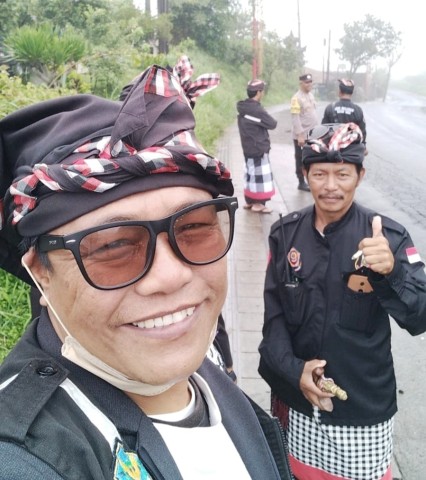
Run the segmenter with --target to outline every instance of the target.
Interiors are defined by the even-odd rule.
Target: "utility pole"
[[[324,38],[323,41],[323,50],[322,67],[322,84],[325,84],[325,54],[326,42],[326,38]]]
[[[297,10],[298,28],[298,36],[299,48],[302,48],[301,37],[301,30],[300,13],[299,4],[299,0],[297,0]]]
[[[256,0],[252,0],[252,47],[253,51],[252,70],[252,79],[257,78],[258,68],[258,25],[256,15]]]
[[[164,14],[169,12],[169,0],[157,0],[157,14],[159,15]],[[168,42],[165,40],[160,38],[158,42],[159,53],[168,53],[169,48],[168,47]]]
[[[262,74],[263,66],[263,54],[262,31],[262,0],[252,0],[252,47],[253,51],[252,72],[252,79],[258,78]]]
[[[328,49],[327,68],[326,83],[327,87],[329,83],[330,69],[330,58],[331,34],[331,30],[329,30],[329,34]]]

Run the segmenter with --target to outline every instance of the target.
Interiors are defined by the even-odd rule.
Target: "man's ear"
[[[42,289],[44,290],[49,287],[50,280],[50,276],[48,268],[41,262],[33,247],[32,247],[22,256],[22,263],[30,272]]]
[[[308,179],[308,173],[307,169],[303,167],[302,169],[302,173],[303,175],[306,179],[307,181]]]
[[[358,178],[357,184],[356,186],[358,187],[362,181],[365,174],[365,168],[363,167],[360,171]]]

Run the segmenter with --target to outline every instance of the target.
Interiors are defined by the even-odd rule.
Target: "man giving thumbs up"
[[[359,245],[359,250],[361,251],[364,258],[364,262],[372,271],[383,275],[387,275],[391,273],[394,267],[394,256],[387,240],[383,233],[382,220],[380,216],[374,216],[372,220],[372,237],[367,237],[362,240]]]
[[[393,418],[397,410],[395,376],[391,351],[390,316],[413,336],[426,331],[426,277],[423,264],[406,229],[396,222],[354,202],[355,192],[364,175],[363,162],[365,151],[359,126],[350,123],[321,125],[313,129],[303,150],[304,171],[314,200],[314,205],[280,219],[271,228],[269,240],[271,254],[265,281],[265,319],[262,341],[259,348],[261,358],[259,372],[272,389],[272,409],[288,430],[291,465],[295,476],[300,480],[318,478],[329,480],[338,478],[362,480],[391,479]],[[329,377],[347,393],[347,400],[341,400],[321,389],[321,381]]]

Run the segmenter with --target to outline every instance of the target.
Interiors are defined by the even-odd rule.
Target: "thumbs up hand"
[[[372,222],[372,234],[373,238],[382,237],[383,237],[382,226],[381,217],[379,216],[374,216]]]
[[[389,243],[383,234],[381,216],[374,216],[372,223],[372,237],[363,238],[359,244],[359,250],[362,250],[366,264],[373,271],[385,275],[391,273],[394,267],[394,257],[392,251],[390,250]]]

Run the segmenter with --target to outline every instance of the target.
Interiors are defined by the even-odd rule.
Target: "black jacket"
[[[325,109],[323,118],[321,124],[332,123],[346,123],[353,122],[359,126],[363,135],[363,143],[366,144],[366,139],[367,135],[366,128],[366,124],[362,108],[358,105],[354,103],[349,99],[339,99],[341,100],[329,104]]]
[[[114,475],[117,459],[116,453],[117,442],[108,442],[97,416],[88,414],[69,393],[64,385],[71,380],[83,395],[108,422],[116,429],[127,452],[140,458],[154,480],[177,480],[182,478],[166,445],[150,419],[122,392],[65,359],[48,353],[41,348],[37,333],[39,321],[35,320],[0,368],[0,477],[10,480],[35,479],[101,480],[119,478]],[[252,405],[239,388],[209,360],[205,360],[198,373],[207,381],[216,399],[222,415],[222,421],[243,460],[252,478],[279,479],[290,479],[283,439],[277,420]],[[268,446],[265,434],[272,441]],[[279,463],[280,473],[276,470]]]
[[[244,157],[249,158],[262,157],[265,153],[269,153],[271,147],[268,129],[275,129],[277,125],[277,121],[271,116],[268,113],[258,101],[248,98],[237,103],[238,119],[238,125]]]
[[[397,410],[395,377],[391,349],[391,332],[389,315],[413,336],[426,331],[426,277],[423,263],[408,255],[413,243],[405,228],[386,217],[382,217],[383,232],[395,257],[394,271],[385,277],[366,269],[358,273],[365,275],[374,290],[368,294],[351,290],[347,285],[348,275],[354,272],[354,261],[350,258],[357,250],[359,241],[372,234],[371,221],[375,213],[354,203],[343,219],[326,227],[323,238],[314,226],[314,206],[291,214],[272,225],[269,241],[271,255],[266,274],[264,299],[265,303],[265,316],[262,341],[259,348],[261,358],[259,372],[279,397],[294,409],[308,415],[312,415],[312,406],[301,393],[299,383],[305,361],[317,358],[326,360],[325,376],[330,377],[349,394],[347,402],[333,399],[334,409],[332,413],[321,412],[322,423],[341,425],[373,425],[391,418]],[[292,251],[292,268],[287,258]]]

